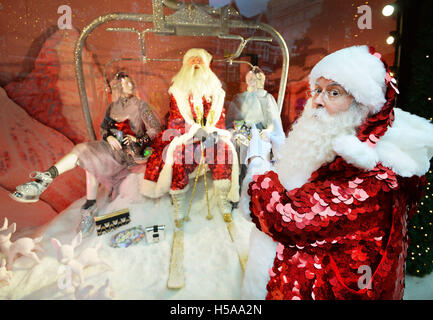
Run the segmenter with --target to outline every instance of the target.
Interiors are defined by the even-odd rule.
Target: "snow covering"
[[[209,196],[211,212],[215,217],[211,220],[206,219],[207,209],[203,177],[198,181],[189,221],[184,224],[184,255],[185,287],[179,290],[167,290],[167,283],[173,233],[173,210],[170,197],[166,195],[158,199],[150,199],[140,196],[136,185],[141,175],[131,173],[122,184],[119,196],[110,203],[107,199],[107,192],[100,192],[98,207],[101,215],[129,207],[131,223],[97,237],[96,232],[83,240],[81,244],[76,250],[76,256],[87,247],[93,247],[97,241],[101,241],[100,255],[116,270],[111,272],[106,266],[92,266],[84,269],[84,286],[92,285],[97,289],[104,285],[108,278],[115,299],[203,299],[207,300],[222,299],[239,299],[243,274],[240,265],[236,249],[230,237],[225,224],[217,206],[211,175],[208,173]],[[74,288],[59,289],[64,281],[64,270],[57,261],[55,251],[50,242],[51,237],[57,238],[62,244],[71,242],[75,235],[75,230],[80,218],[80,206],[85,202],[84,198],[75,202],[47,225],[33,235],[44,235],[41,244],[45,252],[38,266],[27,257],[19,257],[14,264],[12,280],[9,286],[0,286],[0,299],[75,299]],[[145,239],[138,243],[127,248],[113,248],[109,246],[111,237],[118,232],[139,225],[144,227],[156,225],[166,225],[165,238],[158,243],[148,244]],[[252,223],[245,220],[236,208],[233,212],[233,219],[237,225],[241,239],[241,246],[247,247]],[[189,202],[193,187],[191,187],[186,198]]]
[[[166,289],[173,233],[173,213],[170,197],[166,195],[156,200],[142,197],[137,190],[138,179],[142,178],[140,174],[132,174],[125,179],[120,189],[120,195],[110,203],[107,199],[107,192],[101,188],[98,204],[100,215],[107,214],[120,209],[129,208],[131,219],[130,223],[101,236],[94,234],[84,239],[76,251],[76,256],[84,249],[101,241],[100,255],[116,270],[112,271],[105,266],[92,266],[84,270],[84,286],[94,286],[95,291],[100,288],[109,280],[109,285],[115,299],[171,299],[186,300],[203,299],[207,300],[240,299],[243,275],[239,262],[235,246],[231,240],[225,224],[219,212],[211,183],[209,190],[210,209],[214,216],[212,220],[206,220],[207,210],[203,177],[199,181],[192,206],[191,221],[185,223],[184,252],[185,287],[178,290]],[[29,258],[21,257],[16,260],[10,285],[0,284],[0,300],[13,299],[76,299],[73,287],[61,289],[64,282],[64,270],[56,259],[55,251],[50,241],[53,236],[63,243],[70,243],[75,235],[75,229],[80,217],[79,210],[85,198],[75,202],[48,224],[33,232],[32,236],[43,235],[43,240],[41,244],[46,252],[41,256],[41,263],[37,265]],[[165,238],[158,243],[150,244],[144,239],[140,242],[127,248],[113,248],[109,246],[111,237],[118,232],[139,225],[145,227],[163,223],[166,227]],[[406,281],[405,299],[433,299],[433,274],[422,278],[407,276]],[[234,209],[233,216],[241,237],[240,247],[246,248],[249,244],[249,236],[253,224],[245,219],[238,210]],[[12,240],[25,235],[15,234]],[[187,200],[191,196],[192,188],[189,189]],[[212,178],[208,173],[208,182]]]

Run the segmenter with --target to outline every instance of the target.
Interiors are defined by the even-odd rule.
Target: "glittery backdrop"
[[[396,28],[396,18],[381,16],[382,7],[389,1],[313,0],[309,1],[293,0],[265,0],[249,2],[252,7],[247,11],[245,1],[236,0],[231,3],[247,16],[258,11],[267,6],[266,10],[252,17],[241,16],[245,20],[259,20],[272,26],[282,34],[289,47],[290,59],[288,88],[282,115],[286,129],[302,108],[305,85],[305,77],[317,61],[328,53],[353,44],[366,44],[374,46],[382,53],[391,66],[394,58],[394,47],[385,43],[388,34]],[[79,0],[69,1],[49,1],[1,0],[0,8],[0,85],[4,86],[11,81],[25,77],[34,67],[34,62],[45,40],[57,30],[57,22],[61,14],[56,12],[61,5],[69,5],[72,10],[72,26],[78,30],[82,29],[95,18],[101,15],[114,12],[152,13],[152,0],[130,1],[98,0],[88,1]],[[87,49],[94,55],[96,64],[101,71],[106,63],[115,58],[124,57],[138,57],[140,52],[136,34],[130,33],[107,32],[105,27],[134,27],[140,30],[151,27],[150,23],[111,22],[95,29],[87,41]],[[146,35],[147,53],[149,57],[180,58],[189,47],[203,47],[217,58],[236,50],[238,42],[211,38],[196,38]],[[138,74],[141,91],[145,98],[157,107],[162,117],[168,109],[167,89],[171,78],[178,69],[179,63],[153,62],[146,65],[127,64],[127,68],[134,69]],[[247,44],[244,52],[264,70],[267,76],[266,89],[277,96],[280,73],[281,59],[279,48],[275,43],[256,43]],[[245,70],[237,65],[225,66],[214,64],[214,69],[226,85],[228,99],[245,89],[244,78]],[[372,29],[359,30],[358,24],[359,14],[356,9],[362,5],[370,6],[372,14]],[[213,5],[230,3],[229,0],[212,0]],[[207,0],[183,1],[208,4]],[[166,13],[173,12],[166,8]]]
[[[119,1],[109,0],[39,1],[17,0],[0,0],[0,84],[5,90],[0,106],[1,121],[6,124],[8,111],[5,105],[12,105],[8,99],[26,111],[29,117],[38,122],[26,121],[31,127],[21,128],[26,135],[37,134],[42,125],[55,132],[47,131],[47,146],[56,149],[56,140],[59,133],[74,144],[88,139],[75,79],[73,54],[75,42],[83,28],[99,16],[113,12],[152,13],[152,0]],[[393,65],[395,48],[384,41],[396,27],[396,17],[383,17],[381,11],[387,1],[315,0],[306,1],[296,0],[212,0],[212,4],[221,5],[231,2],[240,12],[240,19],[263,22],[273,26],[283,37],[287,43],[290,55],[288,82],[281,117],[286,132],[304,106],[308,72],[325,55],[341,48],[357,44],[365,44],[373,46],[381,53],[389,65]],[[140,31],[152,27],[151,23],[118,22],[114,21],[96,28],[87,39],[83,55],[84,75],[93,125],[97,129],[102,119],[107,102],[104,91],[104,68],[114,58],[140,58],[140,48],[136,33],[108,32],[107,27],[133,27]],[[139,95],[154,107],[162,120],[168,111],[169,98],[167,92],[172,77],[179,69],[181,62],[147,62],[120,61],[112,64],[106,69],[108,78],[120,69],[127,71],[137,83]],[[147,57],[180,59],[191,46],[207,49],[217,60],[235,52],[240,42],[212,37],[178,37],[149,34],[145,35]],[[0,138],[5,149],[0,156],[0,168],[5,172],[0,187],[12,192],[14,184],[26,182],[30,168],[34,167],[32,160],[45,149],[38,146],[29,146],[34,154],[25,154],[13,147],[25,137],[12,140],[10,133]],[[248,42],[241,58],[259,66],[266,74],[265,88],[277,98],[281,73],[281,52],[277,44],[273,42]],[[214,62],[211,66],[224,84],[227,103],[246,89],[245,76],[250,68],[244,64],[227,64]],[[67,191],[59,187],[63,199],[53,198],[43,200],[58,212],[85,194],[84,172],[74,172],[74,190]],[[357,8],[366,4],[371,9],[372,29],[360,29],[357,24],[362,17]],[[64,4],[71,8],[72,29],[59,30],[58,21],[65,12],[57,10]],[[39,164],[34,170],[45,170],[53,163],[51,158]],[[267,35],[259,31],[245,31],[241,34],[246,38],[255,35]],[[7,165],[13,159],[14,167],[27,169],[12,172]],[[10,215],[9,210],[0,212],[0,217]],[[206,0],[193,0],[194,3],[209,4]],[[172,10],[164,8],[165,14],[172,14]]]

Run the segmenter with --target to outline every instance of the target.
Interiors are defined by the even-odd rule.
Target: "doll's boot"
[[[10,194],[13,199],[20,202],[30,203],[38,201],[40,196],[46,189],[53,180],[52,174],[48,171],[42,172],[35,171],[30,174],[30,178],[35,180],[22,184],[17,187],[15,192]]]
[[[84,238],[90,235],[93,231],[95,227],[94,215],[95,217],[96,213],[96,208],[97,210],[96,200],[87,200],[85,204],[80,208],[81,219],[77,227],[76,231],[78,234],[81,230],[81,232]]]
[[[232,203],[227,199],[228,194],[230,189],[230,180],[214,180],[215,191],[217,199],[218,206],[223,216],[224,221],[228,223],[232,221],[232,216],[231,214],[233,207]]]
[[[175,224],[178,229],[182,226],[185,216],[186,206],[186,195],[185,191],[180,193],[171,193],[171,196],[175,212]]]

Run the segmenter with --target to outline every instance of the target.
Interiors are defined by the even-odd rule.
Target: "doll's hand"
[[[263,159],[268,159],[268,157],[271,151],[271,143],[265,140],[262,140],[258,131],[255,125],[253,124],[251,128],[251,138],[248,149],[247,155],[247,159],[249,159],[255,157],[260,157]]]
[[[106,140],[107,140],[107,141],[110,145],[113,150],[121,150],[122,148],[122,147],[120,143],[116,138],[112,136],[108,136]]]
[[[135,137],[131,135],[126,135],[123,140],[122,140],[125,145],[129,145],[132,142],[137,142],[137,141],[136,137]]]
[[[195,134],[194,133],[194,137],[201,141],[205,141],[209,135],[203,128],[199,128]]]
[[[270,140],[270,130],[266,129],[265,129],[260,132],[260,136],[262,140],[268,140],[266,141]]]

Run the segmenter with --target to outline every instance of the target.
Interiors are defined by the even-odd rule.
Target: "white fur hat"
[[[190,48],[185,54],[183,58],[183,64],[185,64],[188,60],[189,58],[197,56],[202,58],[204,63],[208,66],[209,66],[212,59],[212,55],[207,52],[206,50],[199,48]]]
[[[386,70],[384,65],[378,57],[371,54],[367,46],[354,46],[337,51],[325,57],[315,65],[309,76],[310,88],[314,89],[316,80],[321,77],[337,82],[354,97],[357,102],[367,106],[372,114],[379,112],[386,101],[385,96],[386,85],[385,82]]]

